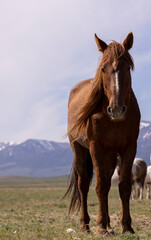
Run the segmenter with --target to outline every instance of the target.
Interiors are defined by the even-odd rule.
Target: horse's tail
[[[67,190],[64,196],[62,197],[64,198],[72,192],[71,201],[70,200],[69,211],[69,215],[72,212],[77,211],[77,213],[80,209],[81,202],[80,193],[78,187],[78,174],[75,168],[73,166],[72,168],[72,172],[70,178],[70,182]],[[91,153],[88,153],[87,158],[87,174],[89,185],[91,184],[93,175],[93,169],[92,160],[90,154]]]

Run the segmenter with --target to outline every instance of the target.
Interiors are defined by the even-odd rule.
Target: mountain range
[[[72,162],[72,151],[70,147],[69,143],[60,143],[51,141],[41,140],[30,139],[22,143],[18,144],[12,142],[4,143],[0,143],[0,176],[11,175],[29,176],[38,177],[42,177],[59,176],[69,174]]]
[[[0,143],[0,176],[13,175],[27,176],[40,177],[45,177],[60,176],[69,174],[72,164],[72,150],[69,143],[62,143],[44,140],[29,139],[24,142],[18,144],[14,142]],[[140,132],[138,140],[137,157],[140,157],[144,159],[148,165],[151,164],[151,122],[146,121],[142,121],[140,125]]]

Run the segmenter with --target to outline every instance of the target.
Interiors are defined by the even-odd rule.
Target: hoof
[[[91,232],[89,226],[90,225],[82,225],[80,228],[81,231],[89,233]]]
[[[130,232],[128,233],[134,234],[135,233],[132,227],[125,227],[127,228],[123,228],[123,233]]]
[[[98,235],[108,235],[109,233],[106,229],[100,228],[102,229],[99,228],[97,232]]]
[[[110,227],[106,230],[108,230],[108,233],[114,235],[114,231],[113,228]]]

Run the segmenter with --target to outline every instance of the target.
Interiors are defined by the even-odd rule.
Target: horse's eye
[[[102,67],[101,69],[103,73],[105,72],[104,68]]]
[[[130,66],[126,69],[129,71],[130,70]]]

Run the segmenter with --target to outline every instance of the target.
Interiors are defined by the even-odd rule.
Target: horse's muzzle
[[[109,116],[110,116],[113,121],[117,121],[124,120],[125,118],[125,114],[127,110],[127,108],[124,104],[123,106],[114,106],[116,107],[108,106],[107,108],[107,112]]]

